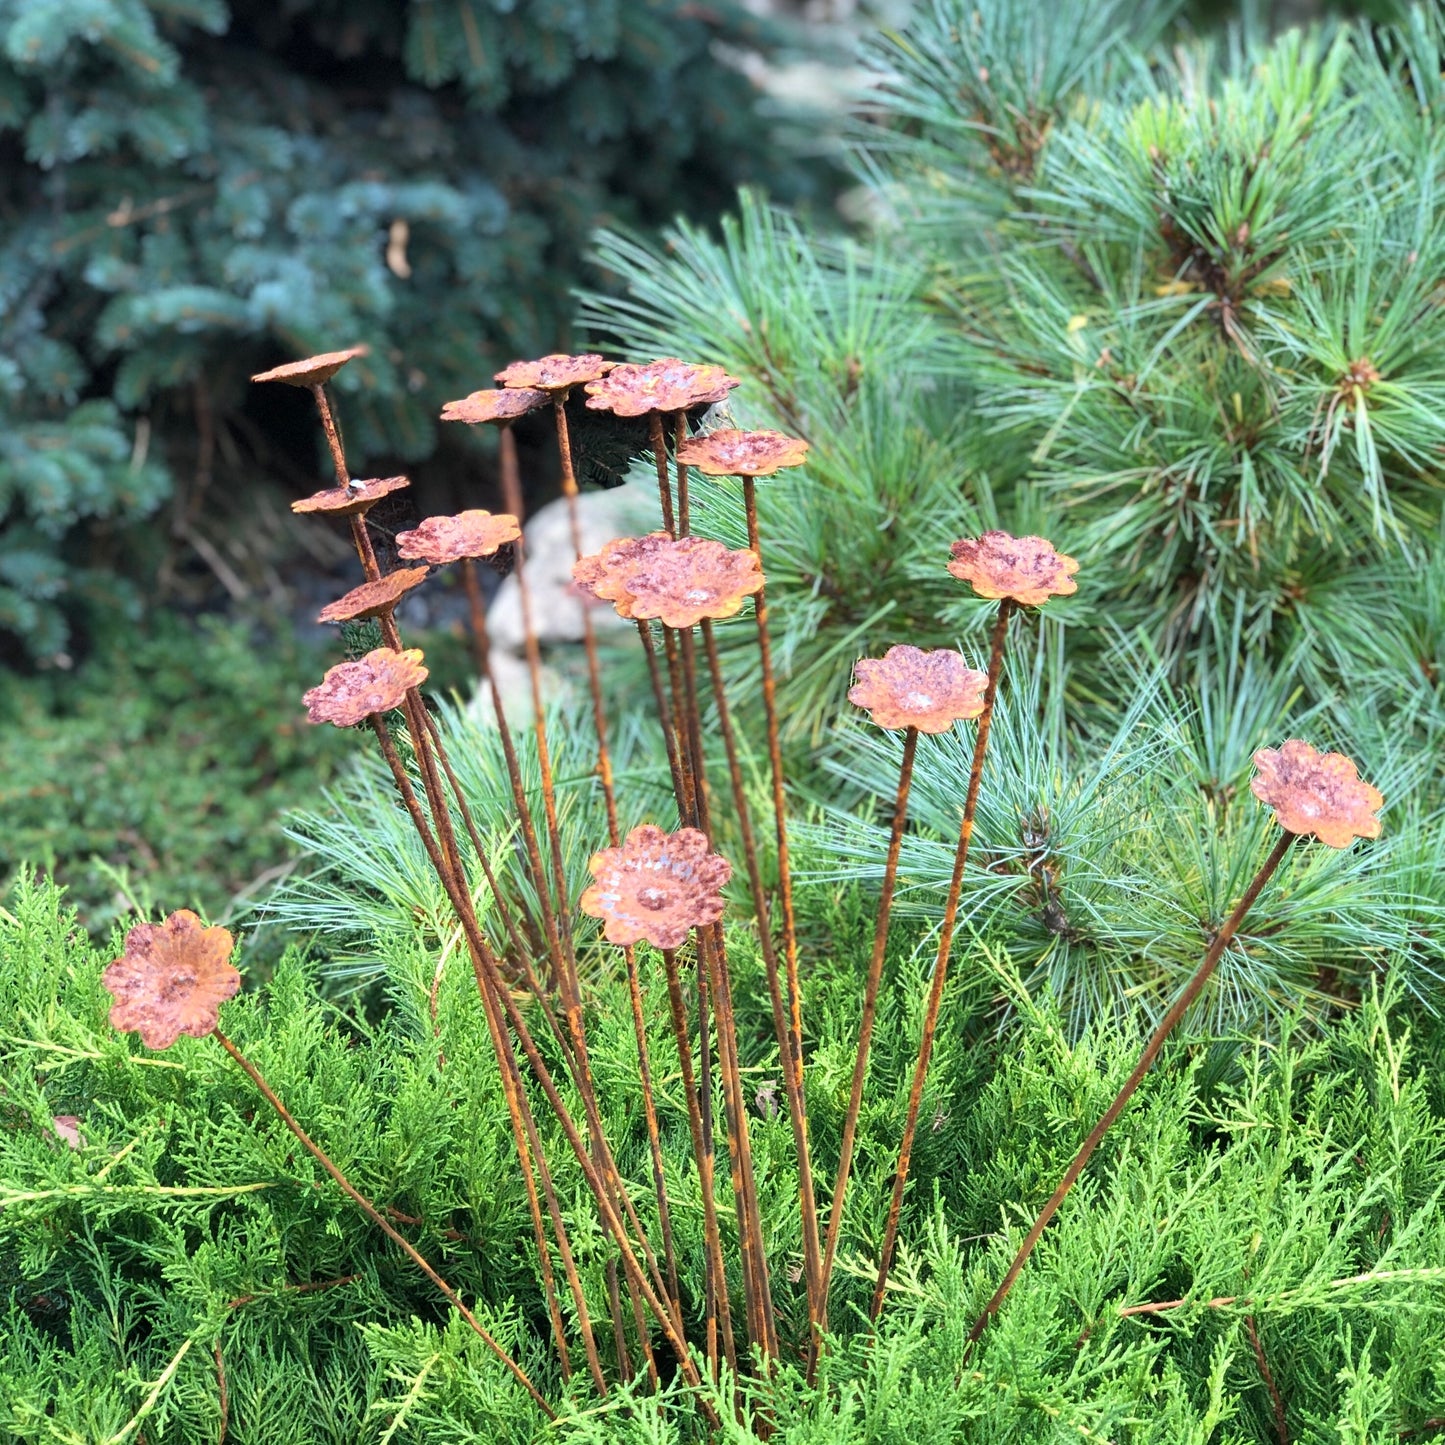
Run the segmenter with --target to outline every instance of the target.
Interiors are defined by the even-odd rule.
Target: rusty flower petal
[[[955,577],[970,582],[979,597],[995,599],[1007,597],[1022,605],[1042,605],[1050,596],[1073,594],[1077,587],[1071,576],[1080,567],[1076,560],[1058,553],[1046,539],[1035,536],[1016,538],[1003,531],[988,531],[978,538],[953,542],[948,570]]]
[[[115,999],[108,1018],[117,1031],[137,1031],[148,1048],[160,1050],[171,1046],[179,1035],[202,1038],[218,1026],[219,1005],[238,991],[242,977],[229,961],[234,945],[232,934],[222,927],[205,927],[199,917],[188,909],[174,912],[161,924],[138,924],[127,933],[124,954],[106,967],[101,981]]]
[[[1257,772],[1250,785],[1255,796],[1274,810],[1278,824],[1288,832],[1316,837],[1333,848],[1346,848],[1355,837],[1374,838],[1380,834],[1380,821],[1374,814],[1385,802],[1380,792],[1359,778],[1356,762],[1339,752],[1320,753],[1305,741],[1294,739],[1285,741],[1279,750],[1261,749],[1252,757]]]
[[[631,619],[632,615],[626,584],[629,577],[660,550],[670,545],[672,541],[668,533],[659,531],[637,538],[618,538],[607,542],[599,552],[580,559],[573,566],[573,581],[579,590],[595,599],[614,603],[620,616]]]
[[[293,502],[291,508],[294,513],[323,513],[339,516],[363,514],[388,494],[409,487],[411,482],[405,475],[385,478],[353,481],[348,486],[331,488]]]
[[[643,415],[652,412],[672,412],[721,401],[739,382],[717,365],[695,365],[676,358],[664,358],[645,365],[621,364],[614,366],[606,376],[586,386],[588,407],[626,417]]]
[[[854,668],[858,681],[848,694],[849,701],[869,711],[874,723],[883,728],[916,728],[919,732],[936,734],[947,731],[956,721],[974,719],[981,713],[988,674],[969,667],[961,653],[950,649],[925,650],[906,645],[892,646],[881,659],[860,659]]]
[[[72,1150],[79,1151],[85,1147],[85,1140],[80,1128],[80,1120],[78,1116],[70,1115],[54,1115],[52,1121],[54,1136]]]
[[[509,390],[479,390],[463,398],[445,403],[441,415],[441,420],[473,424],[512,421],[547,403],[550,399],[547,391],[517,388]]]
[[[422,664],[423,652],[418,648],[399,652],[385,647],[376,649],[359,659],[342,663],[328,669],[321,684],[305,693],[303,699],[311,723],[329,722],[339,727],[353,727],[374,713],[385,712],[400,706],[408,690],[419,686],[429,674]]]
[[[491,557],[500,547],[521,538],[521,531],[516,518],[509,514],[493,514],[485,510],[471,509],[454,515],[426,517],[415,529],[398,533],[396,538],[398,555],[405,560],[421,560],[437,566],[467,558]]]
[[[250,377],[253,382],[280,382],[299,387],[307,387],[328,381],[335,373],[352,360],[368,354],[371,349],[363,344],[348,349],[321,354],[277,367]]]
[[[355,588],[336,601],[326,606],[318,615],[317,622],[334,622],[357,621],[389,614],[405,594],[422,583],[428,575],[428,568],[424,567],[399,569]]]
[[[713,923],[722,916],[724,905],[720,891],[732,875],[728,860],[710,852],[706,834],[688,827],[671,834],[654,825],[643,825],[630,832],[621,847],[602,849],[588,861],[595,881],[582,895],[579,906],[585,914],[604,920],[604,933],[609,942],[626,945],[644,939],[659,948],[674,949],[682,945],[691,929]]]
[[[806,459],[809,443],[771,430],[752,431],[722,429],[686,439],[677,450],[677,461],[709,475],[754,477],[771,475],[783,468],[801,465]]]
[[[632,570],[622,584],[626,596],[617,603],[620,615],[643,619],[659,618],[668,627],[687,628],[704,619],[724,619],[739,612],[744,598],[762,590],[765,581],[757,554],[749,549],[730,550],[717,541],[693,536],[667,541]]]
[[[616,364],[606,360],[599,354],[552,354],[531,362],[515,362],[496,374],[494,379],[506,388],[526,388],[549,392],[566,390],[574,386],[598,380],[607,374]]]

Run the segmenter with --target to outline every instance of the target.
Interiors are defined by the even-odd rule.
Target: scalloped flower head
[[[1279,826],[1297,835],[1312,835],[1332,848],[1346,848],[1356,837],[1373,838],[1379,836],[1381,824],[1375,813],[1385,802],[1380,792],[1359,778],[1357,764],[1346,755],[1335,752],[1319,752],[1305,741],[1290,738],[1278,750],[1260,749],[1252,758],[1257,771],[1250,788],[1258,799],[1273,809]]]
[[[659,546],[627,576],[624,582],[626,613],[618,601],[619,614],[645,620],[655,618],[672,628],[688,628],[705,619],[721,620],[739,613],[744,599],[762,590],[765,580],[757,554],[749,549],[728,550],[721,542],[694,536],[669,540],[665,546]]]
[[[437,566],[468,558],[485,558],[494,555],[499,548],[520,538],[521,531],[516,518],[509,514],[493,514],[483,509],[472,509],[453,515],[427,517],[414,529],[398,533],[396,538],[398,555],[404,560],[421,560]]]
[[[297,514],[318,513],[340,516],[362,515],[383,498],[393,492],[409,487],[411,482],[405,475],[378,479],[353,480],[346,486],[326,489],[291,503],[291,510]]]
[[[370,347],[359,345],[347,349],[320,354],[280,366],[251,376],[252,383],[279,382],[298,387],[308,388],[327,381],[352,360],[369,354]]]
[[[626,584],[631,575],[661,549],[671,544],[673,540],[667,532],[659,531],[636,538],[625,537],[609,540],[599,552],[579,559],[572,568],[573,581],[578,590],[598,601],[613,602],[620,617],[631,619],[632,615]]]
[[[575,386],[598,380],[607,374],[615,364],[596,354],[572,355],[558,352],[530,362],[514,362],[494,375],[494,379],[506,388],[524,388],[549,392],[564,391]]]
[[[874,723],[883,728],[915,728],[922,733],[938,734],[947,731],[956,721],[977,718],[982,711],[987,674],[969,667],[961,653],[951,649],[924,650],[908,645],[895,645],[880,659],[860,659],[854,667],[858,682],[848,693],[849,701],[869,711]]]
[[[708,475],[754,477],[773,475],[783,468],[803,465],[810,443],[772,430],[755,430],[720,429],[688,438],[678,448],[677,459],[680,464],[694,468]]]
[[[115,1000],[108,1017],[116,1030],[138,1032],[147,1048],[161,1050],[170,1047],[180,1035],[202,1038],[218,1026],[220,1004],[237,993],[242,976],[229,962],[235,941],[223,927],[205,927],[199,917],[189,910],[177,910],[161,924],[140,923],[127,932],[123,954],[106,968],[101,981]]]
[[[347,622],[380,617],[392,613],[402,597],[422,583],[429,576],[428,567],[399,569],[362,584],[322,609],[317,618],[318,622]]]
[[[595,882],[585,890],[579,902],[583,914],[604,920],[604,935],[611,943],[628,945],[644,940],[663,950],[681,947],[691,929],[715,923],[725,911],[721,891],[731,877],[731,866],[725,858],[710,852],[706,834],[688,827],[671,834],[654,825],[643,825],[631,831],[621,846],[601,850],[588,861]]]
[[[409,690],[419,686],[428,676],[421,649],[398,651],[383,647],[374,650],[359,659],[338,664],[328,669],[321,684],[305,693],[303,699],[311,723],[330,723],[339,727],[353,727],[373,714],[387,712],[400,706]]]
[[[1046,539],[1035,536],[1015,537],[1001,530],[987,531],[976,539],[962,539],[952,544],[952,560],[947,564],[950,574],[971,584],[978,596],[991,599],[1010,598],[1020,605],[1041,606],[1050,596],[1073,594],[1078,588],[1072,577],[1079,567],[1077,560],[1058,553]]]
[[[644,365],[622,363],[614,366],[605,377],[587,384],[587,407],[625,417],[639,416],[654,412],[687,411],[697,406],[722,401],[739,382],[717,365],[697,365],[674,358],[663,358]]]
[[[541,390],[515,388],[476,391],[463,398],[444,403],[440,416],[441,421],[459,422],[471,425],[485,423],[508,423],[546,404],[550,399],[548,393]]]

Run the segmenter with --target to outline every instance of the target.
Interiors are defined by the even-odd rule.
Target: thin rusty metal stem
[[[702,1199],[707,1277],[712,1287],[705,1299],[705,1321],[707,1337],[707,1356],[712,1377],[717,1378],[717,1332],[720,1324],[725,1357],[730,1371],[736,1369],[726,1274],[716,1207],[715,1162],[713,1151],[703,1132],[698,1082],[693,1069],[686,1007],[682,992],[675,950],[662,950],[672,1025],[679,1053],[680,1069]]]
[[[634,1034],[638,1045],[639,1073],[653,1174],[654,1192],[663,1247],[668,1292],[677,1316],[681,1320],[681,1299],[669,1203],[666,1190],[662,1151],[652,1078],[652,1070],[635,949],[629,945],[624,950]]]
[[[499,881],[490,865],[464,793],[453,770],[438,726],[428,710],[425,715],[428,732],[462,817],[465,828],[493,896],[500,917],[515,951],[518,971],[526,988],[541,1008],[552,1031],[564,1048],[568,1047],[568,1040],[552,1009],[546,992],[532,965],[530,953],[502,893]]]
[[[717,1029],[719,1066],[721,1071],[730,1151],[739,1220],[740,1241],[755,1321],[754,1343],[767,1355],[777,1356],[776,1326],[753,1169],[746,1105],[742,1089],[730,976],[721,925],[699,931],[700,952],[707,972]],[[686,725],[700,829],[710,837],[711,829],[706,782],[706,763],[702,740],[695,644],[690,628],[677,632],[684,692],[673,700]]]
[[[870,1047],[876,1016],[876,1005],[886,953],[890,917],[908,805],[918,733],[915,727],[906,730],[871,956],[865,986],[857,1048],[840,1148],[840,1158],[833,1191],[822,1266],[823,1328],[826,1328],[828,1290],[842,1223],[844,1201],[851,1170],[858,1118],[867,1076]]]
[[[687,435],[685,411],[679,410],[673,414],[674,428],[674,465],[676,477],[678,536],[690,536],[690,504],[688,482],[688,468],[681,458],[681,446]]]
[[[881,1309],[896,1240],[904,1190],[907,1182],[922,1095],[932,1053],[939,1012],[944,991],[966,863],[972,835],[981,780],[1006,643],[1008,622],[1015,605],[1010,598],[1001,599],[992,636],[990,659],[982,709],[978,719],[975,746],[960,831],[913,1080],[880,1259],[879,1271],[869,1315],[875,1321]]]
[[[798,1168],[805,1281],[807,1295],[810,1342],[815,1345],[823,1316],[821,1250],[805,1106],[782,985],[757,849],[715,635],[710,620],[702,620],[701,630],[727,763],[748,878],[757,910],[759,942],[764,962]]]
[[[1076,1154],[1054,1192],[1036,1218],[997,1290],[974,1324],[969,1335],[970,1344],[976,1341],[1011,1289],[1048,1224],[1083,1171],[1091,1155],[1122,1112],[1157,1057],[1167,1038],[1205,987],[1247,913],[1299,834],[1284,832],[1224,924],[1215,935],[1199,968],[1151,1035],[1128,1078]]]
[[[383,724],[377,732],[413,821],[434,868],[447,888],[455,913],[466,935],[485,1011],[492,1001],[499,1002],[534,1075],[583,1173],[606,1230],[618,1245],[624,1269],[633,1281],[662,1328],[677,1359],[683,1378],[690,1384],[700,1384],[700,1377],[690,1357],[680,1328],[673,1321],[668,1307],[642,1271],[612,1200],[611,1193],[569,1111],[514,999],[501,978],[498,962],[480,928],[466,891],[453,888],[442,867],[439,852]],[[704,1414],[712,1415],[705,1403]],[[503,1033],[503,1045],[510,1047]]]
[[[473,644],[479,675],[486,671],[486,645],[484,640],[485,624],[485,605],[474,559],[466,556],[460,560],[465,594],[467,598]]]
[[[667,457],[667,447],[662,414],[655,411],[649,414],[650,445],[653,449],[658,481],[660,506],[664,530],[672,537],[677,536],[672,497],[668,474]]]
[[[652,639],[650,621],[635,619],[647,662],[649,677],[664,738],[675,799],[680,819],[686,819],[690,811],[679,752],[679,743]]]
[[[342,1190],[422,1271],[530,1395],[549,1420],[556,1420],[556,1415],[528,1376],[467,1307],[456,1292],[430,1264],[358,1190],[292,1116],[259,1071],[218,1027],[213,1032],[219,1043],[248,1076],[288,1129]]]
[[[526,1183],[545,1280],[551,1269],[529,1159],[535,1159],[543,1194],[578,1317],[590,1371],[603,1394],[606,1387],[581,1284],[539,1136],[521,1084],[520,1073],[497,1008],[498,991],[479,975],[477,980]],[[381,749],[427,854],[442,881],[467,936],[475,970],[477,949],[472,934],[480,935],[468,893],[458,880],[444,875],[441,842],[428,826],[403,764],[380,716],[371,715]],[[560,1328],[561,1318],[554,1299],[548,1302],[554,1314],[554,1329]],[[565,1336],[558,1334],[559,1351],[566,1357]]]
[[[767,741],[771,773],[786,970],[790,1002],[792,1039],[800,1085],[803,1074],[802,1037],[802,1002],[787,825],[786,782],[781,748],[775,672],[772,659],[765,586],[754,597]],[[762,560],[755,482],[751,477],[742,478],[749,547],[758,557],[761,568]]]
[[[337,486],[343,488],[349,485],[350,478],[337,425],[325,391],[324,384],[318,381],[311,384],[310,389],[317,407],[332,459]]]

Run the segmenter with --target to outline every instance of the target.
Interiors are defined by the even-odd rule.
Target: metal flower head
[[[321,513],[338,516],[347,516],[363,514],[390,493],[409,487],[411,482],[405,475],[385,478],[362,480],[352,479],[347,486],[327,489],[293,502],[291,508],[294,513]]]
[[[397,533],[397,554],[405,560],[421,560],[437,566],[467,558],[483,558],[491,556],[501,547],[518,539],[521,531],[516,518],[509,514],[493,514],[485,510],[471,509],[454,515],[428,517],[414,529]]]
[[[1346,848],[1355,837],[1374,838],[1380,834],[1380,821],[1374,814],[1385,802],[1380,792],[1359,778],[1357,764],[1345,755],[1334,752],[1321,753],[1303,740],[1289,739],[1278,750],[1260,749],[1252,757],[1257,772],[1250,785],[1256,797],[1273,809],[1278,824],[1289,833],[1314,836],[1332,848]]]
[[[547,392],[533,389],[516,388],[507,390],[479,390],[463,398],[444,403],[440,420],[470,424],[510,422],[546,404],[550,399]]]
[[[810,443],[772,430],[749,431],[732,429],[721,429],[688,438],[677,448],[678,463],[695,468],[708,475],[755,477],[771,475],[783,468],[801,465],[805,462]]]
[[[422,583],[429,574],[428,568],[424,567],[399,569],[374,580],[364,583],[322,609],[317,618],[318,622],[335,622],[356,621],[390,614],[404,595]]]
[[[205,927],[199,917],[188,909],[174,912],[161,924],[138,924],[127,933],[124,954],[109,965],[101,976],[104,987],[116,998],[108,1017],[116,1030],[138,1032],[148,1049],[168,1049],[180,1034],[200,1038],[217,1028],[220,1004],[235,995],[241,984],[241,974],[228,962],[235,943],[231,933],[221,927]]]
[[[1016,538],[1003,531],[987,531],[978,538],[955,541],[947,571],[955,577],[969,582],[980,597],[993,599],[1010,598],[1020,605],[1041,606],[1050,596],[1073,594],[1078,588],[1072,577],[1079,567],[1077,560],[1058,553],[1045,538],[1034,536]]]
[[[668,627],[689,628],[704,619],[725,619],[740,611],[744,598],[762,590],[765,581],[757,554],[749,549],[730,550],[717,541],[688,535],[659,546],[627,575],[621,585],[624,595],[617,604],[620,615],[641,619],[659,618]]]
[[[607,374],[616,364],[606,360],[599,354],[552,354],[531,362],[514,362],[493,377],[506,388],[527,388],[549,392],[564,391],[578,385],[598,380]]]
[[[397,651],[384,647],[376,649],[359,659],[342,663],[328,669],[321,684],[305,693],[303,697],[311,723],[329,722],[338,727],[353,727],[373,714],[385,712],[400,706],[408,690],[419,686],[428,675],[420,648]]]
[[[604,933],[609,942],[625,945],[645,940],[660,948],[674,949],[682,945],[691,929],[717,922],[725,909],[720,891],[732,875],[727,859],[710,852],[706,834],[688,827],[671,834],[654,825],[643,825],[631,831],[621,846],[601,850],[588,861],[595,882],[584,891],[579,906],[586,915],[604,920]]]
[[[277,367],[265,372],[252,375],[252,382],[280,382],[299,387],[307,388],[327,381],[344,366],[352,360],[368,354],[370,348],[364,344],[347,349],[321,354]]]
[[[612,412],[619,416],[639,416],[652,412],[674,412],[720,401],[740,382],[715,365],[695,365],[676,358],[664,358],[644,365],[618,364],[603,378],[587,384],[587,408]]]
[[[636,538],[618,538],[607,542],[599,552],[580,559],[573,565],[573,580],[578,589],[597,600],[613,602],[619,615],[629,619],[633,616],[626,584],[634,572],[672,541],[668,533],[659,531]]]
[[[906,645],[896,645],[878,659],[860,659],[854,667],[858,682],[848,693],[848,700],[870,712],[873,722],[883,728],[916,728],[919,732],[935,734],[947,731],[956,721],[976,718],[982,711],[987,674],[969,667],[961,653],[950,649],[925,650]]]

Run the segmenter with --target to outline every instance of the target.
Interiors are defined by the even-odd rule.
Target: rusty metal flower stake
[[[521,605],[552,882],[544,865],[502,701],[487,655],[484,614],[475,608],[473,622],[484,676],[489,684],[512,787],[566,1022],[563,1044],[584,1108],[595,1155],[602,1165],[615,1200],[638,1234],[650,1268],[656,1265],[631,1200],[617,1172],[605,1140],[590,1065],[564,877],[561,837],[542,689],[541,654],[535,629],[525,557],[525,538],[514,538],[515,575]],[[505,384],[500,392],[481,392],[444,410],[443,419],[498,422],[500,428],[501,478],[504,501],[520,524],[522,501],[516,449],[509,423],[513,416],[551,399],[558,433],[575,553],[580,532],[573,469],[563,410],[568,387],[605,373],[608,365],[599,357],[552,356],[535,363],[516,363],[496,376]],[[615,798],[598,663],[590,618],[584,614],[584,631],[599,752],[598,766],[612,838],[616,836]],[[680,1329],[681,1316],[670,1222],[665,1199],[659,1198],[659,1212],[667,1269],[666,1298]],[[662,1182],[660,1132],[655,1141],[654,1184]],[[526,397],[526,407],[513,410],[508,397]],[[642,1306],[630,1277],[627,1285],[637,1309]]]
[[[1297,839],[1311,836],[1336,849],[1348,848],[1355,838],[1375,838],[1381,830],[1377,812],[1385,800],[1375,788],[1359,778],[1356,762],[1342,754],[1317,752],[1309,743],[1291,738],[1278,750],[1262,749],[1253,754],[1256,773],[1250,784],[1256,797],[1273,809],[1282,834],[1228,917],[1215,932],[1198,969],[1153,1032],[1128,1078],[1077,1152],[1056,1189],[1035,1220],[999,1286],[971,1329],[970,1342],[977,1340],[1006,1297],[1044,1231],[1110,1127],[1114,1124],[1152,1065],[1167,1038],[1208,983],[1250,909]]]
[[[109,1021],[119,1032],[138,1031],[146,1047],[158,1050],[170,1047],[181,1034],[198,1038],[212,1035],[250,1079],[286,1127],[350,1199],[407,1255],[435,1286],[527,1392],[549,1420],[557,1417],[534,1383],[425,1258],[355,1186],[291,1114],[257,1068],[219,1027],[219,1005],[239,991],[240,974],[229,962],[235,940],[226,928],[205,926],[193,912],[178,909],[161,924],[139,923],[127,933],[123,955],[107,966],[101,981],[115,999]]]
[[[801,997],[787,821],[785,777],[781,746],[775,671],[772,658],[765,588],[760,588],[754,598],[754,615],[758,641],[767,744],[769,754],[783,928],[784,958],[789,994],[789,1015],[792,1049],[800,1082],[803,1075]],[[806,462],[809,443],[771,430],[722,429],[681,442],[678,448],[678,463],[693,465],[709,476],[734,475],[741,479],[749,547],[763,565],[755,481]],[[820,1304],[826,1312],[826,1272],[824,1268]]]
[[[917,742],[920,732],[936,734],[949,730],[956,722],[976,719],[983,710],[988,675],[969,667],[961,652],[945,649],[929,651],[905,645],[891,647],[881,659],[861,659],[855,666],[856,685],[848,693],[849,700],[870,713],[873,722],[884,729],[904,729],[904,744],[865,992],[849,1098],[840,1145],[840,1158],[833,1192],[822,1267],[822,1290],[824,1310],[840,1229],[867,1069],[891,912]]]
[[[969,582],[978,596],[999,601],[991,642],[990,658],[962,818],[913,1079],[870,1312],[875,1320],[881,1310],[893,1255],[920,1107],[946,982],[959,905],[1011,613],[1018,606],[1042,606],[1051,596],[1073,594],[1078,562],[1057,552],[1047,540],[1034,536],[1015,538],[1003,531],[990,531],[975,539],[964,539],[953,543],[948,570],[953,575]]]

